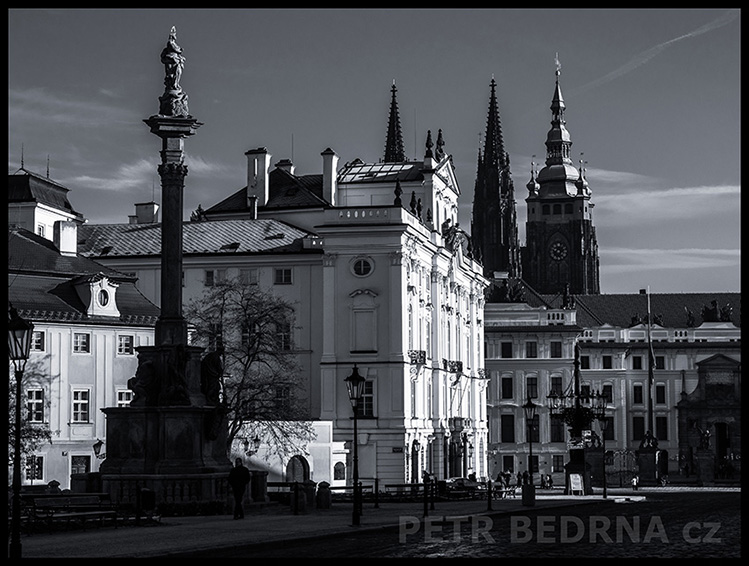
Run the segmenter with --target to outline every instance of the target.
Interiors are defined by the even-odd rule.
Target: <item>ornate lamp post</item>
[[[529,397],[524,405],[522,406],[525,413],[526,422],[529,445],[528,468],[529,476],[529,484],[522,487],[522,497],[524,505],[534,505],[535,501],[535,488],[533,480],[533,455],[532,451],[533,441],[533,427],[538,406]]]
[[[22,547],[20,535],[20,527],[21,453],[22,377],[30,353],[33,324],[21,318],[15,308],[11,306],[9,310],[10,318],[8,322],[8,335],[9,357],[13,363],[15,372],[15,422],[13,463],[11,523],[11,539],[9,549],[9,558],[22,558]]]
[[[607,399],[600,390],[598,393],[593,395],[593,410],[595,418],[598,420],[601,430],[601,434],[603,455],[602,463],[603,489],[603,498],[607,498],[606,458],[605,438],[608,421],[606,417],[606,411]]]
[[[583,482],[583,493],[588,494],[590,489],[584,454],[583,431],[589,428],[591,423],[595,417],[591,408],[583,405],[589,404],[590,398],[586,395],[582,395],[580,389],[580,348],[576,340],[574,348],[574,377],[572,390],[567,393],[556,394],[553,390],[547,397],[547,405],[552,415],[560,416],[569,427],[570,439],[569,451],[570,455],[569,463],[565,465],[566,478],[565,487],[565,493],[568,493],[570,482],[570,474],[581,474]]]
[[[360,526],[360,496],[358,468],[358,432],[357,425],[359,404],[363,396],[365,379],[360,375],[356,364],[354,364],[352,373],[344,380],[346,384],[349,398],[353,409],[354,436],[353,443],[353,507],[352,522],[353,526]]]

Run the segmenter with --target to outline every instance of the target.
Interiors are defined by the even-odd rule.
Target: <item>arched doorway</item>
[[[310,480],[310,469],[308,461],[303,456],[295,455],[289,461],[286,467],[286,482],[304,482]]]

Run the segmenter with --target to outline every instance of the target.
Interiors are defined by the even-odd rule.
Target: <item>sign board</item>
[[[582,495],[584,495],[583,478],[581,474],[569,474],[569,493],[574,495],[576,491]]]

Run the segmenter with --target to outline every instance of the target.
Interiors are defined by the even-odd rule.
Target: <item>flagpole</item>
[[[652,342],[651,331],[651,307],[649,285],[646,290],[647,302],[647,326],[648,348],[648,425],[650,431],[655,437],[655,432],[653,420],[653,403],[652,392],[654,377],[654,369],[655,359]]]

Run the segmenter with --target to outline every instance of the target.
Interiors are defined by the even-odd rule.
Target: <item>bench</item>
[[[492,495],[494,499],[504,499],[511,495],[514,499],[516,496],[517,487],[513,486],[508,487],[502,487],[504,488],[496,487],[492,488]]]
[[[109,500],[107,495],[75,494],[69,494],[64,496],[52,497],[37,497],[32,499],[28,512],[29,532],[33,531],[37,524],[45,524],[51,533],[55,524],[64,523],[66,528],[70,528],[71,523],[79,524],[85,531],[88,521],[96,521],[99,527],[103,525],[105,519],[111,519],[115,527],[117,527],[118,513]]]

